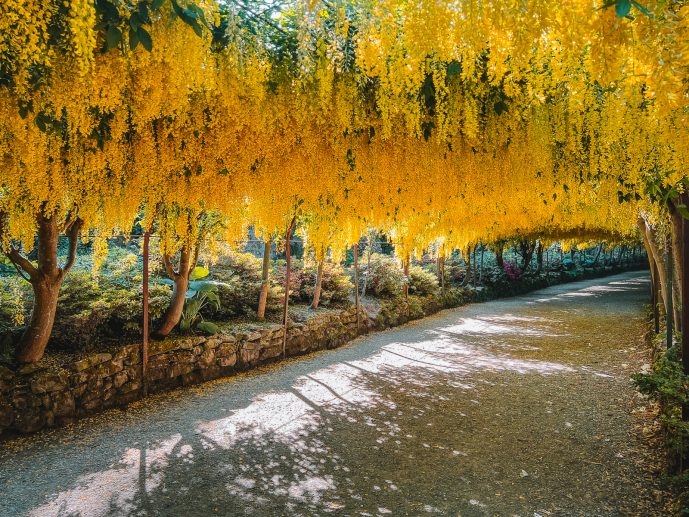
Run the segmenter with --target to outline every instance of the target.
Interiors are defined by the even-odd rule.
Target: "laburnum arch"
[[[177,292],[161,332],[165,334],[179,321],[179,302],[200,247],[218,238],[237,239],[250,224],[267,240],[283,233],[297,217],[304,224],[319,262],[327,249],[339,256],[371,227],[393,234],[404,262],[440,241],[444,252],[519,237],[625,240],[641,231],[652,258],[658,227],[667,224],[679,254],[686,193],[689,150],[687,79],[689,63],[689,8],[681,3],[577,0],[565,3],[493,1],[300,0],[250,3],[239,0],[5,0],[0,7],[0,241],[3,251],[32,284],[36,297],[35,312],[20,345],[19,360],[32,362],[42,356],[49,336],[60,284],[72,263],[58,264],[55,241],[63,233],[75,247],[77,239],[127,232],[135,222],[161,235],[161,251]],[[39,261],[33,265],[25,255],[37,246]]]

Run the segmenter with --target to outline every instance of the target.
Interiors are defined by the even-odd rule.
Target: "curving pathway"
[[[244,515],[542,515],[661,515],[662,497],[653,476],[638,467],[654,458],[637,437],[632,409],[639,405],[628,377],[643,362],[643,304],[647,302],[649,286],[645,273],[627,273],[618,276],[553,287],[529,295],[450,310],[420,322],[358,339],[344,348],[286,362],[237,377],[153,397],[124,411],[111,411],[69,427],[0,444],[0,515],[40,516],[163,515],[167,516]]]

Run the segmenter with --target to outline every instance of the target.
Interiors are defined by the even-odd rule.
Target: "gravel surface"
[[[645,444],[637,431],[646,413],[628,378],[645,360],[643,306],[650,288],[645,273],[628,273],[617,276],[553,287],[529,295],[450,310],[425,320],[356,340],[343,348],[289,361],[234,377],[150,398],[123,411],[111,411],[69,427],[0,444],[0,516],[102,515],[364,515],[663,515],[668,498],[657,482],[658,453]]]

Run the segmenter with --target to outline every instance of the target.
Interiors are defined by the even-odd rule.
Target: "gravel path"
[[[479,515],[661,515],[665,497],[652,473],[638,467],[658,460],[634,432],[640,418],[631,414],[640,402],[628,380],[643,360],[643,305],[648,299],[648,279],[642,272],[550,288],[526,296],[454,309],[410,325],[364,337],[340,349],[290,361],[239,376],[147,399],[123,411],[111,411],[69,427],[0,444],[0,516],[127,515],[203,516],[208,515]]]

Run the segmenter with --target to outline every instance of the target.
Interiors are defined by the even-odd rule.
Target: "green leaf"
[[[153,43],[150,35],[144,28],[140,27],[138,31],[138,36],[140,41],[142,45],[146,50],[150,52],[152,48]]]
[[[207,277],[210,273],[208,269],[197,265],[191,273],[189,278],[193,281],[194,280],[199,280],[199,279]],[[143,45],[143,40],[142,43]]]
[[[623,18],[628,15],[631,9],[631,0],[616,0],[615,7],[616,14],[618,18]]]
[[[189,301],[191,301],[197,293],[197,291],[193,289],[188,289],[185,295],[185,298]]]
[[[111,49],[116,47],[121,42],[122,38],[122,33],[118,28],[114,26],[110,26],[110,27],[106,33],[105,38],[107,49]]]
[[[461,74],[462,70],[462,66],[460,62],[456,61],[450,61],[452,62],[448,63],[446,73],[447,77],[452,77],[452,76]]]
[[[131,50],[135,50],[137,47],[140,41],[137,31],[130,27],[129,32],[129,45]]]
[[[164,2],[164,0],[153,0],[151,4],[151,9],[154,11],[158,11]]]
[[[653,14],[644,6],[635,1],[631,1],[632,5],[642,13],[650,18],[653,18]]]
[[[211,335],[219,333],[220,329],[217,325],[211,322],[206,321],[202,321],[195,327],[199,330],[206,333]]]
[[[168,285],[174,285],[174,281],[168,278],[163,278],[159,279],[159,281],[160,283]]]

